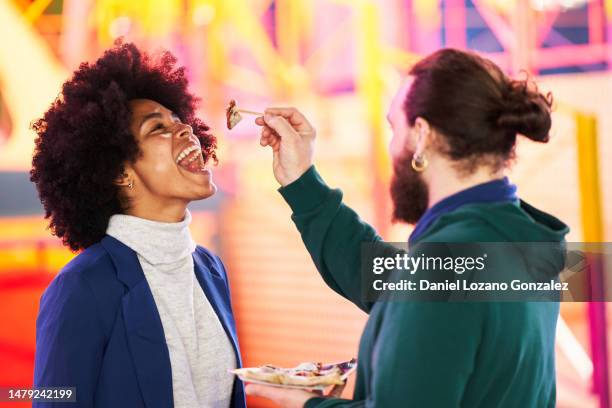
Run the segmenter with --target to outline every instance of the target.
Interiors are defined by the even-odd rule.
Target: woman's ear
[[[129,171],[124,171],[115,179],[114,183],[119,186],[124,187],[133,188],[133,183],[134,178],[131,176]]]

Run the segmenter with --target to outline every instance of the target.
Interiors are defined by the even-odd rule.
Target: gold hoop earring
[[[133,182],[131,179],[128,184],[128,188],[131,189],[133,188]]]
[[[428,163],[427,159],[423,156],[419,156],[415,154],[413,157],[411,164],[413,169],[414,170],[418,172],[422,172],[427,168],[428,164]]]

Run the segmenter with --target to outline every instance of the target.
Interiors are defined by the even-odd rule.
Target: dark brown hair
[[[83,63],[68,81],[63,84],[60,96],[41,117],[32,124],[37,135],[30,176],[36,186],[53,234],[61,238],[64,244],[76,251],[90,246],[103,238],[111,215],[124,212],[128,203],[123,199],[119,188],[114,182],[123,171],[125,162],[135,162],[141,153],[137,141],[129,129],[131,114],[129,103],[131,99],[146,98],[158,102],[178,115],[182,122],[189,124],[201,142],[204,159],[211,158],[216,161],[216,138],[208,133],[209,127],[195,115],[198,98],[189,91],[185,69],[177,65],[177,59],[168,51],[150,55],[139,50],[134,44],[119,42],[93,63]]]
[[[442,49],[428,56],[413,66],[409,73],[414,79],[405,101],[404,106],[410,126],[414,126],[417,116],[425,119],[443,138],[440,150],[453,160],[460,161],[463,169],[470,172],[480,165],[485,163],[499,169],[513,159],[517,133],[537,142],[548,142],[551,123],[552,95],[542,95],[528,76],[525,80],[510,79],[493,62],[474,53],[451,49]]]

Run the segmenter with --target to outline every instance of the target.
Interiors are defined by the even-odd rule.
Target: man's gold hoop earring
[[[420,156],[414,155],[411,164],[413,169],[418,172],[422,172],[426,169],[428,165],[428,161],[427,160],[424,156]]]
[[[133,188],[133,182],[131,179],[128,184],[128,188],[131,189]]]

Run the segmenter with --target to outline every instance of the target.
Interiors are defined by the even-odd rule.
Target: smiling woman
[[[84,249],[104,238],[109,217],[117,213],[146,211],[146,216],[162,221],[179,221],[183,215],[179,209],[188,201],[205,198],[215,192],[208,172],[203,172],[201,177],[190,176],[176,167],[173,154],[188,143],[198,144],[202,148],[203,161],[215,160],[216,139],[208,133],[209,127],[194,115],[198,99],[187,90],[188,84],[183,67],[176,67],[176,58],[167,51],[153,56],[143,53],[133,44],[123,44],[109,50],[94,64],[84,63],[63,86],[61,94],[42,118],[35,121],[33,126],[38,135],[31,174],[32,181],[36,183],[52,231],[74,250]],[[131,202],[139,207],[130,207]]]
[[[93,64],[84,63],[63,86],[61,94],[33,127],[38,134],[30,178],[36,185],[52,230],[70,249],[83,251],[60,271],[41,298],[37,324],[34,384],[38,387],[51,386],[77,387],[77,407],[213,406],[218,407],[243,407],[245,403],[243,384],[228,371],[241,366],[226,271],[219,257],[193,242],[189,229],[191,215],[186,206],[192,201],[208,198],[216,192],[208,162],[216,162],[216,141],[206,124],[195,116],[197,98],[188,91],[184,68],[176,66],[176,59],[167,51],[154,56],[142,52],[133,44],[117,44]]]

